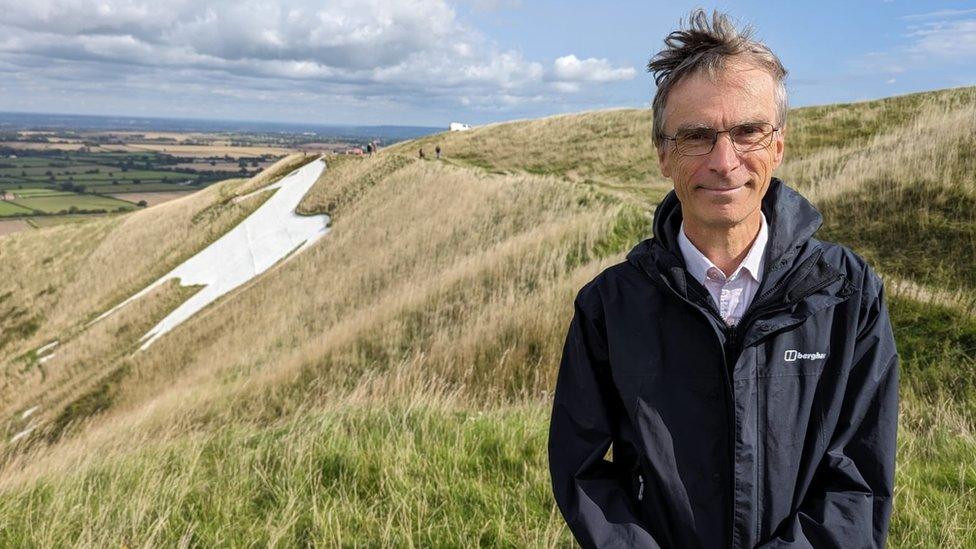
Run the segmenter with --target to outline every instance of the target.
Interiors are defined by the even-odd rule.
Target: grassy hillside
[[[572,540],[550,498],[544,448],[551,391],[575,290],[649,234],[651,209],[670,187],[656,169],[647,111],[613,110],[502,124],[402,143],[369,158],[335,158],[300,206],[301,213],[329,213],[333,230],[309,250],[228,294],[139,354],[137,338],[194,289],[169,284],[100,323],[87,322],[221,235],[268,197],[266,192],[236,204],[232,198],[260,188],[308,159],[290,156],[255,180],[224,182],[182,199],[118,217],[15,234],[0,241],[0,521],[0,546],[230,545],[563,546]],[[976,326],[972,270],[976,254],[972,213],[976,88],[968,88],[791,111],[787,160],[777,174],[812,198],[828,219],[820,236],[853,245],[885,275],[903,363],[903,393],[893,547],[976,545],[976,383]],[[52,359],[40,362],[38,348],[58,339]],[[446,154],[441,162],[430,159],[438,143]]]

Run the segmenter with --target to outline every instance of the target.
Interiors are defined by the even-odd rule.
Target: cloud
[[[614,68],[608,60],[594,58],[578,59],[575,55],[571,54],[556,59],[553,64],[551,75],[551,81],[569,83],[594,82],[611,82],[633,79],[637,71],[631,67]]]
[[[927,23],[909,33],[908,36],[914,40],[909,50],[913,53],[928,57],[934,56],[946,59],[955,59],[976,60],[976,18],[971,19],[943,20]]]
[[[57,88],[69,74],[80,94],[86,80],[94,90],[107,81],[143,94],[155,79],[174,91],[189,90],[202,94],[216,81],[222,91],[237,85],[236,96],[261,98],[268,89],[291,90],[317,100],[384,102],[405,105],[468,101],[471,107],[488,111],[509,108],[558,94],[579,92],[582,83],[607,85],[635,77],[634,68],[615,68],[605,59],[564,56],[551,63],[526,58],[521,52],[502,48],[493,40],[461,19],[447,0],[210,0],[33,0],[29,2],[0,0],[4,15],[0,24],[0,62],[17,68],[15,73]],[[480,9],[515,7],[519,3],[506,0],[482,0],[474,4]]]
[[[516,9],[522,6],[521,0],[469,0],[469,2],[475,10],[485,12],[491,12],[509,9]]]
[[[976,9],[944,9],[931,12],[901,16],[900,19],[907,20],[943,19],[950,17],[955,17],[961,15],[973,14],[976,13]]]
[[[887,51],[866,53],[849,61],[849,66],[859,74],[883,75],[890,77],[902,74],[951,67],[955,70],[962,66],[964,73],[976,65],[976,17],[962,18],[958,16],[976,13],[976,9],[968,10],[943,10],[927,13],[904,16],[899,18],[908,22],[902,33],[904,43]],[[969,80],[965,78],[960,82],[968,84]]]

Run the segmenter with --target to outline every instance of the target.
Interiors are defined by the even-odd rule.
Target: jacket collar
[[[822,216],[814,206],[797,192],[777,178],[771,178],[770,184],[762,201],[761,208],[768,224],[768,238],[764,258],[764,271],[757,295],[775,286],[790,272],[801,271],[804,276],[813,273],[820,273],[824,277],[835,274],[823,269],[795,269],[796,266],[816,252],[820,245],[808,246],[822,222]],[[653,224],[653,237],[643,241],[633,248],[626,257],[629,262],[644,270],[654,279],[663,276],[671,287],[687,298],[689,284],[697,288],[699,294],[703,289],[697,281],[689,280],[680,249],[678,239],[682,218],[680,203],[673,189],[656,208]],[[803,286],[812,286],[820,282],[809,280]],[[795,288],[796,284],[790,284],[783,293]]]

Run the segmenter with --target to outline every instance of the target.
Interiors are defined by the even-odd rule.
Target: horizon
[[[442,126],[386,123],[368,124],[361,124],[318,122],[309,123],[281,120],[187,117],[161,115],[103,114],[93,114],[62,112],[44,112],[0,110],[0,128],[2,128],[3,116],[8,115],[50,117],[73,117],[107,119],[120,118],[151,121],[194,122],[202,122],[224,124],[274,125],[326,129],[373,129],[386,128],[409,129],[440,129],[445,132],[449,123]],[[974,87],[976,83],[949,87],[928,89],[855,100],[825,103],[804,104],[800,105],[789,103],[789,110],[865,103],[884,99]],[[493,121],[476,126],[499,124],[604,110],[651,109],[650,105],[633,107],[625,106],[601,107],[549,114],[537,117],[524,117]],[[106,128],[106,131],[116,130],[120,131],[124,128]]]
[[[211,123],[234,124],[274,125],[315,128],[354,129],[364,129],[389,127],[394,128],[436,129],[440,126],[432,126],[401,124],[367,124],[313,123],[305,123],[280,120],[186,117],[159,115],[154,116],[144,115],[133,115],[124,113],[114,114],[92,114],[65,112],[18,111],[0,110],[0,124],[4,123],[2,118],[7,115],[49,117],[66,117],[112,119],[128,119],[152,121],[156,120],[178,122],[206,122]]]

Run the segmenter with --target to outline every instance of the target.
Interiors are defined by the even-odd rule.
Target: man
[[[549,455],[554,495],[572,532],[584,547],[881,547],[885,543],[892,505],[897,415],[898,360],[880,279],[862,259],[844,247],[812,238],[823,218],[806,199],[771,175],[784,156],[786,107],[785,70],[770,49],[736,30],[725,15],[695,11],[687,28],[668,35],[665,49],[648,63],[659,87],[653,103],[654,139],[662,172],[675,186],[655,211],[653,237],[638,244],[624,262],[607,269],[579,291],[559,371],[550,428]]]

